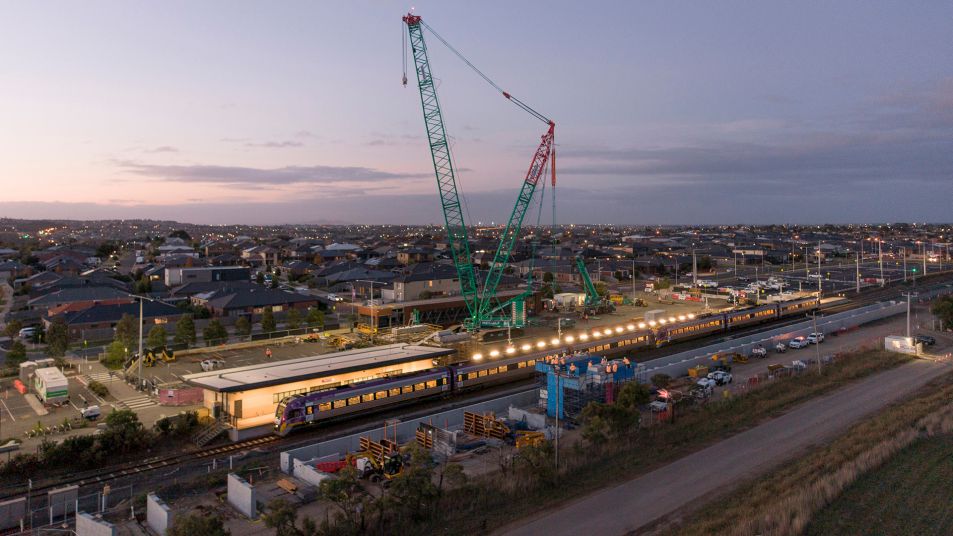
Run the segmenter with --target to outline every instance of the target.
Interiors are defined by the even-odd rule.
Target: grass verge
[[[847,383],[897,366],[908,361],[908,357],[881,351],[867,351],[845,356],[826,368],[822,374],[811,372],[780,380],[741,396],[713,403],[682,413],[675,424],[642,429],[637,435],[599,446],[577,446],[561,453],[561,470],[558,476],[548,469],[549,460],[523,460],[524,471],[514,462],[513,469],[478,479],[450,493],[459,495],[446,501],[448,505],[422,527],[436,533],[447,533],[447,527],[453,527],[453,533],[483,532],[601,488],[635,477],[753,426],[804,401],[831,391]]]
[[[767,476],[759,478],[692,514],[684,525],[675,522],[654,527],[656,533],[676,533],[689,536],[715,534],[738,535],[759,534],[776,536],[802,534],[807,530],[809,534],[919,534],[924,532],[911,532],[900,521],[902,516],[920,517],[921,500],[929,499],[936,507],[932,509],[937,518],[944,516],[947,524],[953,523],[948,512],[949,499],[953,492],[949,477],[953,470],[947,462],[946,497],[933,497],[929,491],[921,489],[917,496],[904,496],[902,485],[912,489],[920,485],[914,470],[923,476],[935,470],[927,461],[897,455],[907,449],[950,449],[953,445],[949,435],[953,430],[953,407],[948,403],[953,394],[953,374],[947,374],[932,381],[906,400],[851,428],[847,433],[825,447],[810,453],[796,462],[783,465]],[[867,499],[866,505],[856,510],[858,503],[849,495],[838,501],[811,525],[814,516],[855,483],[859,483],[849,492]],[[890,486],[875,474],[862,478],[888,461],[898,485]],[[886,503],[894,513],[900,531],[883,530],[881,515]],[[928,529],[927,533],[950,533]]]

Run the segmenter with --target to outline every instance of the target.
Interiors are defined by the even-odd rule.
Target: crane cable
[[[534,117],[547,124],[553,124],[552,121],[503,89],[474,65],[435,31],[432,27],[422,20],[419,24],[425,28],[468,66],[489,84],[509,100]]]

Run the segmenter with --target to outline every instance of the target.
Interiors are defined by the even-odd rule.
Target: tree
[[[652,383],[659,388],[664,389],[669,386],[671,381],[671,377],[666,374],[660,373],[654,375],[650,378]]]
[[[118,246],[114,242],[108,241],[99,245],[96,251],[95,256],[103,259],[107,258],[118,250]]]
[[[17,340],[12,345],[7,354],[6,360],[9,365],[17,366],[26,360],[27,354],[26,347],[21,341]]]
[[[274,277],[271,282],[270,287],[270,288],[275,289],[279,287],[279,279],[276,277]]]
[[[191,236],[187,231],[183,230],[173,230],[169,235],[170,238],[179,238],[187,242],[191,242]]]
[[[251,322],[249,320],[247,316],[240,316],[236,321],[235,326],[236,334],[240,337],[246,337],[250,335],[252,330]]]
[[[166,533],[169,536],[230,536],[231,533],[225,528],[222,520],[217,514],[190,513],[184,516],[180,515],[175,517],[172,525]]]
[[[424,290],[419,293],[418,298],[418,299],[422,300],[426,300],[429,299],[433,296],[432,292],[427,290]]]
[[[151,348],[165,346],[168,334],[164,327],[161,325],[156,325],[149,330],[147,341],[147,345]]]
[[[210,346],[214,344],[220,344],[227,341],[228,335],[227,329],[225,327],[218,319],[212,319],[203,330],[203,335],[206,345]]]
[[[126,348],[121,341],[116,340],[106,347],[105,352],[105,367],[112,369],[119,369],[123,367],[127,353]]]
[[[596,291],[599,296],[606,296],[608,293],[608,287],[606,283],[601,281],[597,281],[593,283]]]
[[[14,319],[7,323],[4,329],[4,334],[7,336],[12,338],[18,336],[19,332],[23,327],[22,321]]]
[[[671,281],[667,278],[662,277],[657,280],[654,285],[654,289],[659,290],[667,289],[671,287]]]
[[[61,317],[56,317],[51,324],[47,334],[48,355],[55,357],[61,357],[65,354],[69,347],[69,331],[65,320]]]
[[[129,314],[124,314],[115,327],[115,340],[119,341],[127,348],[132,348],[137,346],[139,331],[138,320]]]
[[[259,285],[264,285],[265,279],[264,273],[262,272],[258,272],[256,276],[256,283]]]
[[[183,315],[176,323],[174,342],[178,344],[183,344],[187,346],[195,343],[196,337],[195,325],[191,315]]]
[[[296,507],[289,502],[282,498],[276,498],[269,502],[265,512],[262,517],[264,523],[266,527],[275,529],[275,536],[309,536],[317,534],[317,528],[314,522],[310,518],[306,517],[302,520],[302,525],[299,529],[297,525],[297,512]]]
[[[268,333],[274,332],[276,329],[276,323],[273,312],[272,307],[269,306],[264,309],[261,322],[263,332]]]
[[[390,497],[396,508],[398,515],[407,517],[414,521],[420,521],[432,514],[433,507],[439,495],[439,490],[433,482],[434,473],[432,460],[429,452],[415,443],[411,443],[408,448],[410,456],[399,475],[392,479],[389,491]],[[362,524],[361,530],[365,529]]]
[[[942,329],[953,329],[953,296],[944,296],[935,301],[930,311],[937,317],[941,324]]]
[[[102,431],[99,438],[101,445],[106,452],[113,453],[126,453],[138,450],[147,445],[149,433],[145,430],[136,413],[130,410],[114,410],[106,416],[106,426]]]
[[[298,329],[301,323],[301,316],[299,311],[295,308],[291,308],[288,312],[286,318],[286,325],[287,329],[291,330]]]
[[[320,482],[319,487],[320,496],[335,505],[339,510],[345,523],[359,533],[363,533],[365,528],[364,518],[366,493],[359,482],[356,469],[352,466],[347,466],[338,472],[338,477],[333,479],[325,479]],[[398,479],[395,478],[392,484]]]
[[[543,273],[543,282],[548,283],[552,282],[554,280],[554,276],[553,273],[547,271]]]
[[[152,292],[152,287],[151,280],[145,276],[141,276],[137,281],[135,285],[134,290],[137,294],[144,294]]]
[[[275,278],[277,278],[281,276],[281,270],[279,267],[275,267],[273,271]]]
[[[313,308],[309,308],[307,316],[307,322],[309,326],[314,327],[322,327],[324,324],[324,313],[316,307],[311,307]]]

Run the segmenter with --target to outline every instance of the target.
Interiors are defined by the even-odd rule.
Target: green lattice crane
[[[555,167],[549,165],[551,154],[554,160],[553,144],[555,123],[533,109],[498,86],[424,23],[420,17],[411,13],[402,17],[408,28],[409,39],[421,99],[423,114],[447,232],[449,250],[460,280],[461,290],[469,315],[464,324],[467,329],[478,329],[482,327],[522,327],[525,320],[524,300],[530,289],[511,300],[501,301],[497,296],[497,289],[508,262],[524,218],[532,201],[536,187],[548,168],[552,170],[552,180],[555,187]],[[466,227],[445,127],[431,71],[426,43],[423,34],[424,27],[506,98],[531,115],[547,124],[547,131],[542,137],[523,182],[515,205],[505,227],[482,289],[478,285],[469,247]]]

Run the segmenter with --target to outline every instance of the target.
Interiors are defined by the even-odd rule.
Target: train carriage
[[[675,324],[659,326],[656,330],[656,345],[658,346],[677,341],[695,338],[710,333],[722,331],[725,329],[725,319],[724,315],[713,315],[693,319]]]
[[[286,435],[293,428],[355,413],[370,411],[411,401],[449,393],[452,389],[449,369],[443,369],[400,377],[353,384],[343,388],[325,390],[288,397],[281,401],[276,411],[275,428],[278,435]]]
[[[777,318],[779,308],[777,304],[769,304],[725,313],[725,321],[727,329],[770,321]]]
[[[522,377],[533,377],[536,360],[536,356],[519,356],[468,365],[452,367],[455,375],[455,390],[460,390],[513,381]]]
[[[819,307],[820,300],[816,297],[811,297],[783,302],[779,305],[779,317],[784,317],[806,313],[816,309]]]

